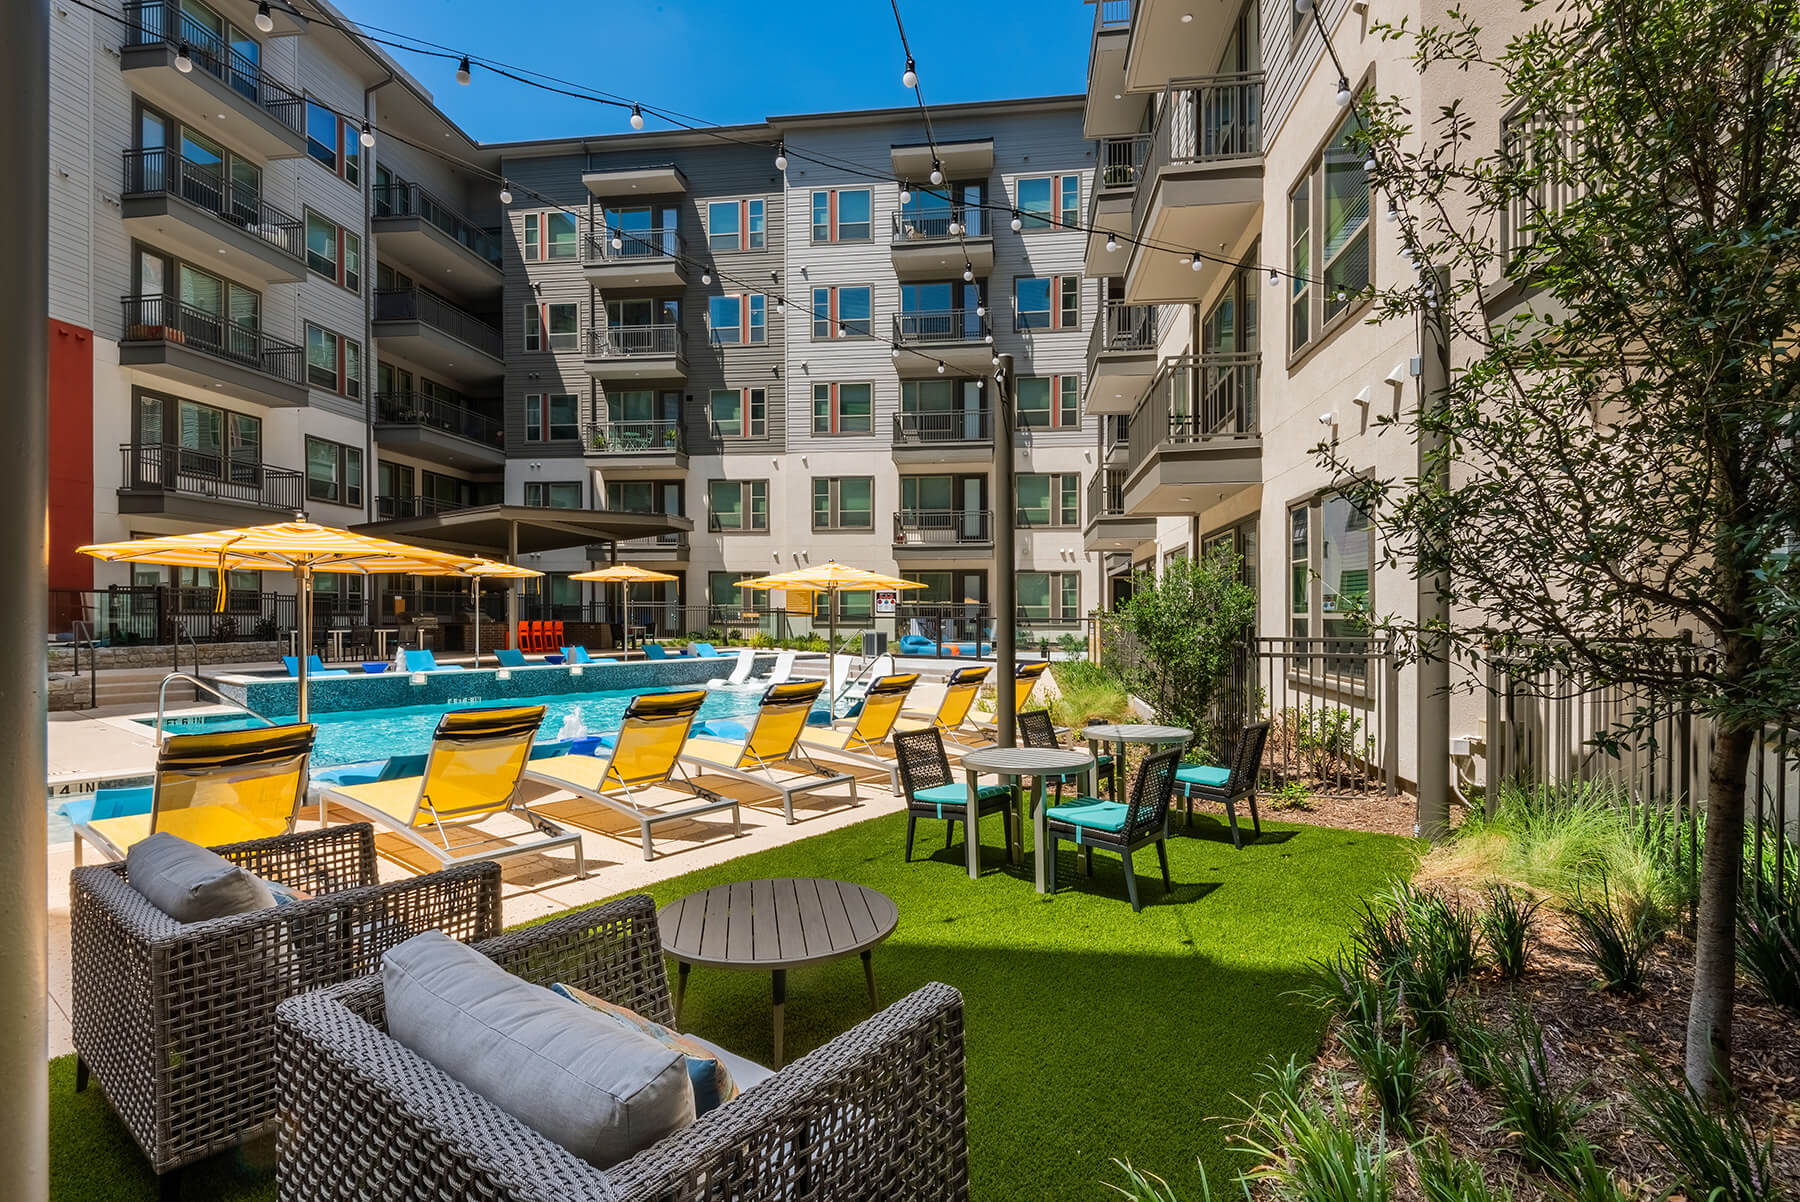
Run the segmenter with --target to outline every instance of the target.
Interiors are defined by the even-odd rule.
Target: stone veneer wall
[[[87,670],[91,653],[100,668],[159,667],[174,670],[175,648],[165,644],[144,644],[128,646],[105,646],[90,650],[83,647],[80,658],[80,669],[84,674]],[[287,641],[272,642],[253,641],[197,644],[201,666],[230,663],[275,662],[288,653]],[[67,647],[52,647],[48,653],[48,670],[52,673],[70,673],[75,671],[75,651]],[[184,670],[192,668],[194,647],[183,644],[180,651],[180,661]]]

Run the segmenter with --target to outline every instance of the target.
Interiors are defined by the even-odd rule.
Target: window
[[[545,229],[544,236],[546,258],[551,260],[570,259],[576,257],[576,219],[572,214],[560,212],[543,213]]]
[[[1034,330],[1074,330],[1080,327],[1081,278],[1072,274],[1053,277],[1015,277],[1015,300],[1016,330],[1023,332]]]
[[[1229,551],[1238,556],[1240,564],[1240,580],[1254,592],[1258,591],[1257,567],[1258,529],[1257,519],[1251,518],[1233,527],[1219,531],[1207,537],[1202,543],[1202,556],[1209,556],[1219,551]]]
[[[812,500],[813,508],[812,527],[815,531],[838,530],[868,530],[873,528],[873,479],[869,477],[845,477],[841,478],[814,478]]]
[[[541,225],[538,214],[525,214],[523,218],[523,256],[526,261],[540,261],[542,257],[542,248]]]
[[[339,352],[337,335],[309,323],[306,327],[306,348],[308,383],[316,387],[327,389],[335,392],[339,390]]]
[[[524,350],[531,352],[543,350],[543,319],[540,307],[534,303],[524,307]]]
[[[812,430],[814,434],[873,433],[872,405],[872,385],[867,383],[823,384],[813,384]]]
[[[307,499],[359,507],[363,500],[362,452],[360,448],[308,436],[306,440]]]
[[[765,201],[760,199],[710,201],[705,208],[708,250],[729,252],[764,249],[766,236]]]
[[[1019,427],[1025,429],[1073,428],[1080,426],[1079,399],[1079,378],[1073,375],[1044,377],[1020,377],[1017,382],[1017,418]]]
[[[853,189],[816,190],[811,193],[811,240],[815,243],[844,242],[866,242],[872,238],[872,193],[870,189]]]
[[[758,573],[740,572],[712,571],[708,573],[708,599],[713,606],[739,610],[754,600],[756,594],[737,587],[737,582],[754,578]]]
[[[1293,275],[1290,294],[1291,350],[1296,352],[1312,342],[1365,291],[1372,279],[1371,187],[1363,164],[1367,156],[1352,140],[1356,125],[1352,115],[1345,118],[1334,136],[1290,195],[1290,269]]]
[[[761,388],[715,389],[709,394],[708,409],[710,421],[717,437],[724,439],[750,439],[766,437],[767,431],[767,414],[766,391]]]
[[[360,294],[360,236],[343,229],[340,236],[340,241],[343,248],[341,284],[347,289]]]
[[[1054,226],[1075,227],[1080,224],[1080,178],[1077,174],[1020,178],[1016,184],[1016,207],[1022,220],[1022,229],[1027,232],[1048,229]]]
[[[318,101],[307,98],[305,120],[308,155],[353,186],[360,186],[361,150],[358,127]]]
[[[767,482],[761,480],[745,481],[715,480],[708,483],[708,501],[712,529],[716,531],[766,531],[768,527]]]
[[[1374,531],[1366,513],[1352,499],[1338,494],[1325,497],[1319,506],[1319,576],[1321,596],[1322,635],[1328,638],[1359,636],[1366,632],[1365,615],[1371,599],[1371,572],[1374,559]]]
[[[307,263],[311,270],[354,292],[360,292],[360,238],[354,233],[308,209],[305,216],[305,247]]]
[[[838,338],[866,338],[872,336],[871,305],[872,288],[865,286],[816,287],[812,291],[812,338],[819,340]]]
[[[342,391],[344,396],[359,400],[362,393],[362,348],[359,342],[346,338],[340,340],[343,364],[342,379]]]
[[[1023,473],[1016,477],[1016,527],[1021,528],[1046,527],[1072,527],[1080,524],[1080,476],[1074,473],[1060,474]]]
[[[1019,572],[1016,577],[1017,613],[1018,621],[1073,622],[1082,618],[1080,603],[1080,574],[1076,572]]]
[[[1311,506],[1300,505],[1290,509],[1290,570],[1289,574],[1290,628],[1293,637],[1304,638],[1311,634]]]
[[[565,509],[583,509],[582,493],[583,487],[581,482],[550,482],[528,481],[524,489],[524,504],[529,507]]]
[[[525,398],[525,438],[527,442],[540,442],[574,440],[579,436],[578,421],[578,397],[573,394],[527,394]]]
[[[546,313],[545,323],[548,339],[548,349],[555,351],[576,349],[579,344],[579,303],[569,302],[545,305]]]
[[[714,345],[762,344],[766,342],[765,297],[760,294],[718,296],[709,299],[709,325]]]

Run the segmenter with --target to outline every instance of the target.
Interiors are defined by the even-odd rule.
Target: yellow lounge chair
[[[899,732],[935,727],[941,734],[947,754],[967,749],[954,738],[967,721],[982,684],[993,669],[989,664],[955,668],[946,684],[936,712],[902,711],[893,730]]]
[[[794,824],[793,794],[848,783],[852,806],[858,805],[854,775],[832,772],[818,764],[798,745],[814,702],[824,687],[824,681],[800,681],[771,685],[762,695],[754,720],[742,739],[730,739],[707,735],[689,738],[681,750],[680,759],[704,772],[729,776],[780,792],[787,824]]]
[[[739,802],[701,790],[684,779],[682,783],[702,802],[675,810],[641,806],[637,797],[653,786],[669,786],[695,715],[708,695],[703,688],[673,693],[641,694],[632,699],[608,756],[565,755],[534,761],[526,771],[527,777],[605,806],[638,821],[645,860],[654,859],[652,832],[655,825],[728,809],[732,812],[734,836],[742,833]]]
[[[122,859],[128,847],[161,830],[206,847],[290,834],[306,793],[308,763],[316,728],[309,723],[234,731],[169,735],[159,748],[150,812],[91,820],[75,826],[75,863],[81,865],[81,841],[89,842],[111,859]]]
[[[908,673],[879,677],[871,685],[855,718],[838,720],[829,728],[808,727],[801,735],[802,744],[854,762],[882,769],[889,773],[891,789],[897,794],[901,791],[895,752],[888,741],[918,674]]]
[[[546,707],[540,705],[487,708],[445,712],[436,728],[423,775],[320,789],[320,820],[325,821],[327,803],[339,805],[406,839],[444,865],[541,853],[564,847],[573,848],[578,879],[586,876],[580,836],[528,810],[514,798]],[[496,834],[477,842],[460,854],[452,848],[447,826],[470,826],[508,812],[528,823],[541,837],[506,841],[507,846],[495,848]]]
[[[1047,660],[1017,664],[1015,668],[1015,716],[1029,708],[1028,704],[1038,682],[1043,677],[1049,666]],[[990,740],[996,737],[998,732],[997,724],[992,719],[973,722],[974,728]],[[1066,728],[1058,728],[1058,733],[1066,733]]]

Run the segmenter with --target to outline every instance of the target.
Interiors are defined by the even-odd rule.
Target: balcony
[[[1132,228],[1137,237],[1161,247],[1233,248],[1259,223],[1262,203],[1262,129],[1263,75],[1258,72],[1217,76],[1171,83],[1164,90],[1161,113],[1150,140],[1133,196]],[[1190,303],[1209,297],[1230,269],[1226,263],[1202,260],[1202,270],[1193,271],[1186,255],[1133,244],[1125,270],[1125,298],[1135,303]]]
[[[1149,151],[1151,139],[1148,133],[1101,137],[1095,144],[1096,162],[1095,184],[1090,193],[1088,220],[1089,234],[1085,257],[1085,271],[1091,277],[1119,276],[1127,260],[1128,239],[1133,233],[1133,201],[1144,162]],[[1120,235],[1112,251],[1106,248],[1108,235]]]
[[[893,418],[893,452],[896,460],[915,463],[989,463],[993,454],[993,410],[985,408],[975,409],[896,413]]]
[[[991,373],[993,355],[991,326],[984,309],[954,309],[899,312],[893,316],[893,341],[902,349],[894,362],[901,377],[916,378],[936,375],[940,362],[950,371],[961,375],[985,377]]]
[[[164,295],[122,297],[123,323],[118,362],[148,375],[206,389],[252,404],[271,407],[301,407],[308,404],[308,389],[304,379],[304,350],[218,315]]]
[[[636,230],[619,229],[587,234],[582,238],[582,265],[588,282],[600,289],[677,289],[686,287],[683,240],[673,228],[648,228]]]
[[[124,6],[125,43],[119,57],[122,73],[132,91],[191,127],[262,160],[300,157],[307,151],[304,130],[305,100],[299,91],[271,77],[259,64],[243,56],[210,30],[181,12],[179,0],[128,0]],[[191,68],[184,72],[175,65],[181,48],[186,47]]]
[[[1084,401],[1085,415],[1128,414],[1136,407],[1157,370],[1158,312],[1156,306],[1131,304],[1114,298],[1105,302],[1090,335],[1087,356],[1088,389]]]
[[[265,202],[259,193],[220,175],[217,169],[190,161],[169,147],[124,151],[120,213],[129,235],[192,261],[214,265],[236,280],[257,285],[298,282],[306,278],[302,220]]]
[[[620,540],[617,547],[619,561],[635,564],[686,564],[690,556],[690,535],[686,530],[653,536]],[[587,545],[586,554],[589,560],[603,565],[612,561],[613,547],[605,542]]]
[[[891,235],[891,257],[897,276],[902,279],[946,278],[959,274],[966,263],[979,278],[990,275],[994,264],[994,245],[987,214],[983,209],[960,206],[912,207],[892,214]]]
[[[438,368],[461,382],[487,381],[504,373],[501,332],[487,322],[463,310],[441,296],[422,288],[374,292],[373,333],[385,350],[419,364]]]
[[[415,183],[398,182],[374,187],[371,226],[381,258],[406,269],[410,274],[467,297],[482,297],[499,289],[503,282],[499,232],[482,227]]]
[[[1084,530],[1084,550],[1091,552],[1132,552],[1139,544],[1155,540],[1157,523],[1154,515],[1133,516],[1126,513],[1124,506],[1124,486],[1126,471],[1109,467],[1092,474],[1087,487],[1087,520]]]
[[[644,325],[590,327],[585,333],[585,358],[587,370],[592,377],[603,382],[686,380],[686,333],[676,322]]]
[[[1130,41],[1130,29],[1134,0],[1094,0],[1094,22],[1090,43],[1083,136],[1091,138],[1141,129],[1146,98],[1141,92],[1135,93],[1126,86],[1126,65]]]
[[[122,444],[119,495],[120,514],[155,515],[186,521],[230,526],[245,521],[266,521],[272,512],[289,517],[306,508],[304,472],[270,466],[260,462],[167,444]]]
[[[1198,513],[1261,480],[1261,444],[1258,418],[1260,354],[1248,352],[1169,359],[1163,365],[1146,396],[1129,418],[1129,458],[1123,496],[1124,512],[1133,516]]]
[[[413,391],[375,393],[375,434],[382,447],[468,471],[491,470],[505,466],[502,423],[470,407]]]
[[[1126,17],[1128,28],[1122,79],[1117,80],[1112,92],[1150,94],[1162,91],[1168,81],[1185,77],[1196,65],[1219,63],[1237,27],[1237,10],[1218,6],[1202,14],[1190,0],[1130,0]],[[1290,4],[1283,10],[1290,14],[1294,11]],[[1274,36],[1274,29],[1264,31]]]
[[[689,189],[683,172],[671,164],[588,171],[582,175],[582,182],[595,199],[608,200],[682,195]]]
[[[379,496],[376,501],[376,516],[378,520],[418,518],[459,511],[471,507],[463,502],[451,501],[425,496]]]
[[[602,473],[609,479],[627,479],[666,476],[671,470],[682,471],[687,467],[687,450],[683,423],[677,420],[620,420],[587,425],[582,432],[585,453],[595,458]]]
[[[896,558],[949,560],[990,558],[993,546],[993,514],[987,510],[967,510],[901,509],[893,515],[893,550]]]

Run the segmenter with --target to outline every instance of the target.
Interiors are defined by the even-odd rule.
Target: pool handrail
[[[163,741],[166,703],[166,692],[171,682],[182,681],[190,684],[196,689],[209,694],[225,705],[248,714],[271,728],[280,724],[245,704],[226,696],[218,689],[197,676],[183,672],[173,672],[164,677],[159,688],[157,714],[155,728],[155,742],[160,747]]]

